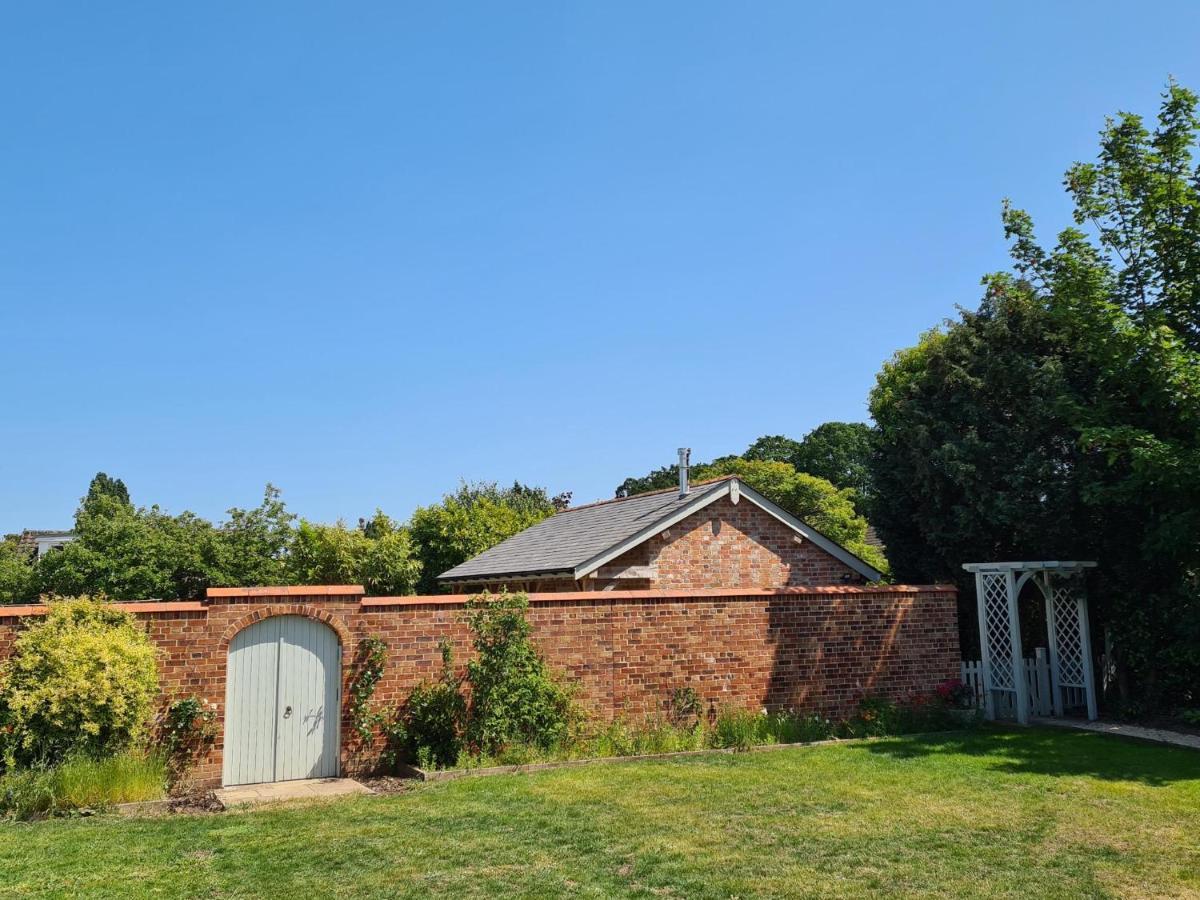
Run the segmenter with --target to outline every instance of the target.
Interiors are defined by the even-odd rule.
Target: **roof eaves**
[[[471,582],[490,581],[507,578],[562,576],[563,577],[573,577],[573,570],[569,568],[547,568],[545,569],[530,569],[502,572],[472,573],[457,575],[442,574],[438,576],[438,581],[453,582]]]

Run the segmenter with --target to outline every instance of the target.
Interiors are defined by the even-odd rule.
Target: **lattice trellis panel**
[[[991,688],[998,690],[1016,690],[1012,660],[1013,654],[1007,581],[1005,574],[983,573],[981,577],[985,617],[985,627],[991,674]]]
[[[1084,660],[1081,625],[1077,600],[1071,587],[1062,585],[1053,587],[1053,599],[1052,606],[1055,619],[1056,652],[1058,658],[1059,680],[1061,686],[1081,688],[1085,687],[1084,672]]]

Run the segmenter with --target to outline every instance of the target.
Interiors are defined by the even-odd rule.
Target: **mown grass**
[[[1188,750],[1126,742],[1095,734],[986,728],[975,732],[753,753],[599,765],[538,773],[425,784],[407,794],[213,815],[141,820],[58,820],[0,828],[0,894],[19,896],[242,896],[534,897],[1183,896],[1200,894],[1200,754]]]

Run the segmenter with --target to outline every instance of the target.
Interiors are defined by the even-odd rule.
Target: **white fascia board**
[[[1096,567],[1098,562],[1092,561],[1000,561],[987,563],[965,563],[961,565],[963,569],[970,572],[985,572],[998,573],[1012,571],[1073,571],[1079,569]]]
[[[575,567],[575,576],[577,580],[590,574],[603,565],[717,500],[730,494],[732,484],[736,481],[742,498],[747,499],[806,539],[848,566],[871,582],[883,579],[882,573],[841,546],[806,524],[757,492],[738,479],[729,479],[718,488],[699,496],[696,502],[690,503],[664,518],[653,523],[635,534]]]
[[[751,488],[743,482],[739,485],[742,497],[750,500],[762,509],[829,554],[853,569],[869,581],[878,581],[884,577],[883,573],[873,567],[831,539],[822,534]]]
[[[652,536],[666,529],[717,500],[729,494],[730,481],[726,481],[719,486],[698,495],[694,501],[687,504],[665,517],[652,523],[629,537],[576,566],[573,573],[576,580],[591,574],[600,567],[647,540]]]

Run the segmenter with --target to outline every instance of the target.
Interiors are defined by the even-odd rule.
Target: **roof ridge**
[[[600,506],[613,504],[653,495],[673,492],[678,490],[677,486],[653,490],[630,495],[625,497],[618,497],[567,508],[556,513],[555,517],[568,513]],[[736,473],[691,483],[690,487],[706,486],[739,477]]]

